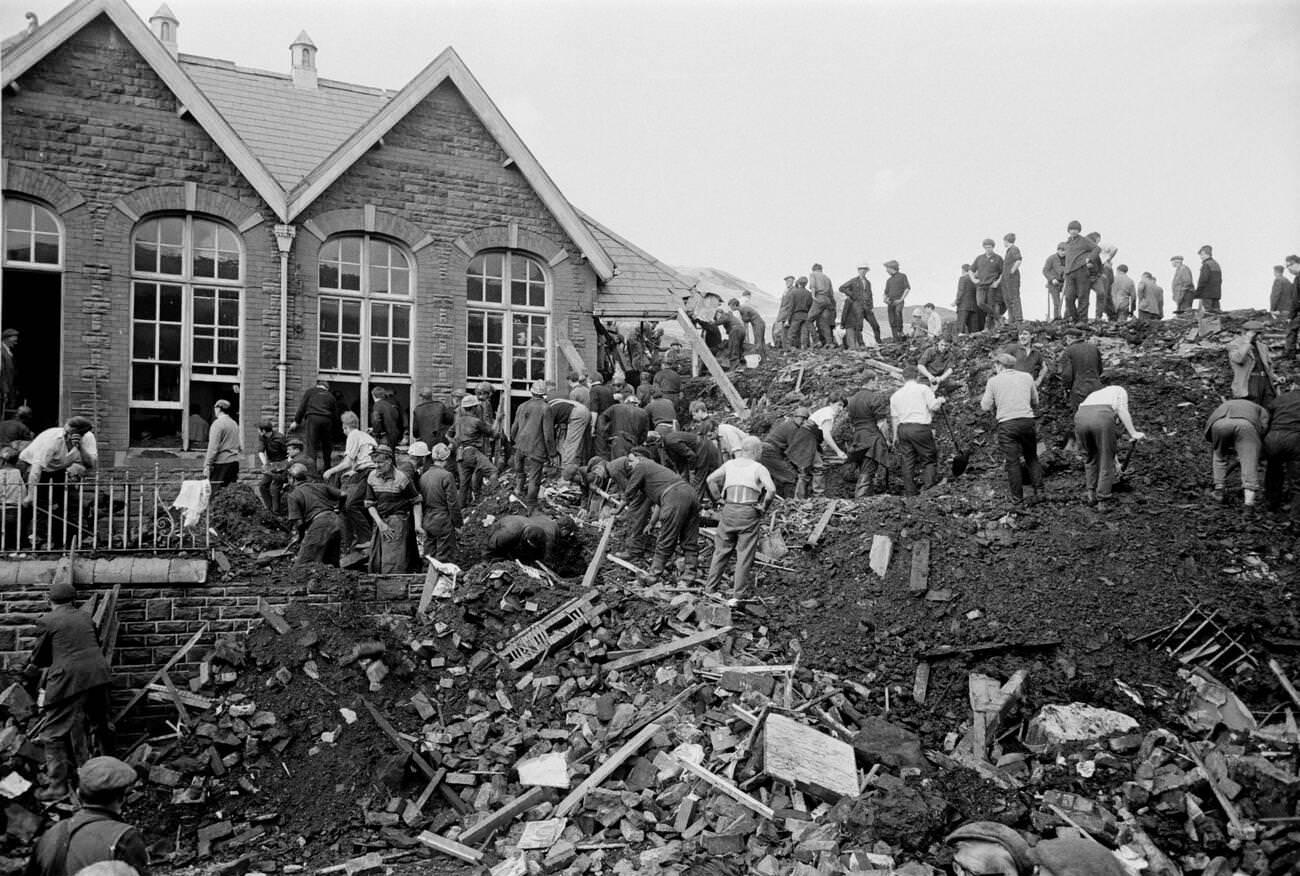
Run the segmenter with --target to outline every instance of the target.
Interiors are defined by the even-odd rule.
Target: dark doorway
[[[5,402],[10,409],[26,403],[33,411],[32,427],[35,431],[58,424],[60,405],[61,349],[61,272],[31,271],[10,268],[3,271],[3,299],[0,303],[0,321],[3,329],[13,328],[21,332],[14,350],[16,385],[13,399]]]

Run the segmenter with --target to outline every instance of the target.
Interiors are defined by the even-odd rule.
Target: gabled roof
[[[580,215],[604,248],[611,254],[617,267],[615,275],[601,286],[595,302],[594,315],[601,318],[624,319],[671,319],[682,304],[682,299],[691,296],[694,282],[580,210]]]
[[[285,193],[293,189],[356,131],[364,126],[392,98],[392,92],[320,80],[314,89],[295,87],[291,75],[241,68],[227,62],[181,54],[180,65],[210,99],[253,152],[257,154]]]
[[[76,0],[24,39],[5,49],[0,87],[7,86],[101,14],[107,15],[284,223],[292,221],[439,85],[450,80],[604,282],[614,279],[615,263],[453,49],[447,48],[397,94],[325,82],[313,92],[309,89],[284,90],[285,77],[259,71],[242,70],[224,62],[185,56],[182,62],[173,57],[124,0]],[[332,133],[313,139],[328,118]],[[305,136],[287,139],[295,130]]]
[[[78,0],[63,9],[26,38],[6,51],[3,57],[0,87],[6,87],[100,15],[106,15],[153,69],[197,122],[216,142],[231,161],[282,221],[287,221],[285,210],[286,200],[283,189],[221,114],[124,0]]]

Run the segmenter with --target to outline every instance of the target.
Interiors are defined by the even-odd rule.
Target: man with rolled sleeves
[[[1085,500],[1088,504],[1111,501],[1113,487],[1116,477],[1116,422],[1121,423],[1133,441],[1142,440],[1145,436],[1135,428],[1130,411],[1127,391],[1119,385],[1110,385],[1096,390],[1087,396],[1077,410],[1074,421],[1076,442],[1085,455]]]
[[[150,876],[147,847],[139,831],[121,820],[121,810],[127,792],[137,780],[135,769],[117,758],[101,756],[89,760],[78,770],[78,782],[82,808],[71,817],[59,821],[40,838],[25,871],[25,876],[71,876],[98,862],[118,861],[130,866],[141,876]]]
[[[890,415],[895,446],[899,454],[903,492],[905,496],[917,496],[918,490],[915,476],[918,466],[922,473],[921,489],[930,488],[937,480],[937,465],[938,453],[932,426],[933,413],[939,410],[946,400],[935,395],[929,386],[919,383],[919,372],[915,366],[905,366],[902,372],[904,385],[890,396]]]
[[[1175,271],[1171,284],[1171,293],[1175,307],[1175,315],[1182,315],[1192,310],[1194,306],[1195,286],[1191,270],[1184,262],[1183,256],[1177,255],[1171,257],[1171,265]]]
[[[775,495],[775,486],[767,470],[759,461],[763,452],[762,441],[752,436],[744,439],[741,456],[728,460],[709,474],[705,482],[710,495],[724,502],[714,536],[714,550],[704,589],[710,592],[719,586],[726,566],[732,555],[736,555],[732,596],[744,596],[749,589],[751,569],[757,552],[762,518],[768,504]]]
[[[1220,265],[1213,257],[1212,247],[1208,244],[1201,247],[1197,252],[1202,261],[1201,267],[1194,294],[1194,298],[1202,301],[1202,308],[1205,313],[1221,313],[1220,301],[1222,293],[1222,273]]]
[[[38,799],[52,802],[68,794],[68,778],[72,764],[87,761],[93,748],[92,733],[102,745],[111,729],[108,715],[111,675],[108,663],[101,651],[91,615],[75,606],[76,590],[69,580],[56,580],[47,592],[51,609],[37,619],[37,640],[32,650],[27,673],[44,670],[43,686],[44,694],[39,718],[29,732],[44,746],[47,785],[37,792]]]
[[[288,522],[297,529],[288,547],[299,544],[293,565],[315,563],[339,565],[343,533],[341,510],[346,497],[341,491],[319,480],[313,480],[305,463],[292,463],[288,470],[288,490],[285,500],[288,511]]]
[[[1070,322],[1087,321],[1090,291],[1092,286],[1090,266],[1099,256],[1100,248],[1096,242],[1082,235],[1080,222],[1072,219],[1067,226],[1068,238],[1065,244],[1063,272],[1063,293],[1065,308],[1065,321]]]
[[[976,284],[978,309],[983,315],[982,329],[989,330],[998,327],[1001,311],[1001,295],[999,289],[1005,261],[995,251],[995,241],[987,238],[982,241],[983,252],[972,261],[972,270]]]
[[[680,546],[684,564],[681,582],[685,584],[694,580],[697,572],[698,547],[699,505],[695,492],[685,481],[670,470],[648,458],[646,447],[636,447],[628,454],[627,463],[630,472],[624,494],[625,501],[633,507],[632,526],[643,531],[650,516],[651,505],[659,508],[659,530],[649,574],[654,578],[663,574]]]

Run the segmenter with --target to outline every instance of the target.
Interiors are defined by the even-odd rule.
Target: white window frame
[[[61,272],[64,268],[66,232],[62,219],[52,207],[34,199],[5,195],[0,206],[0,259],[4,267],[55,272]],[[32,208],[33,219],[38,210],[49,214],[55,223],[58,241],[58,258],[55,263],[10,259],[8,253],[8,236],[10,230],[8,216],[10,204],[23,204]],[[41,232],[37,231],[34,220],[28,234],[31,251],[35,255],[35,239]]]
[[[416,280],[416,263],[412,253],[396,240],[369,233],[348,232],[332,236],[322,244],[317,260],[317,330],[316,349],[319,372],[338,382],[358,384],[361,423],[369,423],[372,388],[376,385],[406,387],[407,397],[402,409],[410,415],[410,388],[414,385],[415,345],[417,335]],[[321,345],[326,335],[322,318],[322,303],[327,300],[339,301],[341,307],[350,301],[359,304],[359,333],[355,335],[330,332],[336,341],[355,338],[359,342],[358,369],[328,368],[321,357]],[[342,289],[342,272],[338,278],[339,286],[333,288],[322,285],[321,268],[326,263],[325,254],[329,248],[346,240],[357,240],[361,242],[360,261],[339,264],[358,264],[360,289]],[[387,354],[390,365],[395,337],[391,331],[393,307],[405,307],[407,311],[407,370],[403,372],[375,370],[372,344],[387,339]],[[372,289],[372,269],[382,267],[372,263],[371,243],[381,243],[387,246],[389,283],[391,287],[394,252],[405,259],[406,288],[403,293],[391,290],[377,291]],[[377,336],[372,333],[375,307],[387,307],[389,330],[387,334]],[[340,347],[337,366],[343,365]]]
[[[467,389],[471,391],[476,384],[485,380],[507,390],[513,399],[527,399],[530,395],[528,384],[535,380],[553,381],[554,363],[554,316],[552,310],[554,295],[553,277],[545,261],[529,251],[504,248],[492,248],[475,253],[466,269],[466,347],[465,369]],[[542,375],[531,374],[516,385],[514,374],[515,346],[514,341],[514,321],[515,317],[542,317],[545,321],[544,363]],[[497,346],[482,342],[471,344],[469,330],[476,313],[489,317],[500,314],[502,321],[502,377],[498,379],[470,372],[471,353],[477,352],[481,369],[483,351]],[[512,303],[511,285],[517,280],[513,275],[515,257],[524,259],[539,270],[543,290],[543,305],[517,304]],[[502,257],[501,286],[502,300],[497,302],[471,297],[470,283],[479,278],[480,292],[485,292],[486,284],[481,278],[496,276],[474,270],[479,261],[493,255]],[[537,282],[530,279],[526,283],[533,285]]]
[[[179,410],[181,417],[182,450],[187,450],[206,445],[206,436],[189,436],[187,427],[190,402],[190,384],[194,381],[229,384],[241,398],[244,375],[246,302],[246,251],[242,235],[233,227],[209,215],[188,214],[159,214],[146,217],[138,223],[131,236],[130,247],[131,284],[130,291],[130,329],[128,333],[128,358],[130,365],[128,383],[128,410]],[[135,355],[136,303],[137,284],[160,286],[179,286],[181,291],[180,399],[176,401],[135,399],[135,365],[161,363],[157,358],[139,358]],[[208,373],[202,370],[195,372],[195,295],[197,290],[216,290],[214,306],[220,310],[220,292],[234,292],[239,296],[236,333],[237,353],[234,373]],[[136,269],[135,250],[141,231],[154,222],[177,218],[182,221],[181,270],[178,274]],[[239,254],[238,279],[199,276],[194,273],[196,249],[195,222],[210,223],[218,227],[218,248],[212,252],[219,252],[220,230],[230,232]],[[220,274],[220,260],[214,258],[213,273]],[[163,324],[156,314],[150,321],[156,326]],[[214,336],[214,358],[219,340]],[[211,367],[207,363],[198,365],[200,369]],[[211,419],[211,412],[205,412],[205,419]]]

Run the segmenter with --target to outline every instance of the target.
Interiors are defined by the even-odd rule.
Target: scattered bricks
[[[775,680],[773,676],[759,673],[746,673],[724,670],[719,682],[723,689],[734,692],[755,691],[767,697],[771,697],[775,688]]]
[[[396,827],[400,822],[400,815],[393,813],[368,810],[365,813],[365,824],[369,827]]]
[[[705,835],[700,838],[701,845],[705,852],[714,856],[740,855],[745,849],[746,843],[746,835],[733,833],[725,835]]]
[[[183,776],[180,772],[160,764],[155,764],[150,768],[148,778],[151,783],[168,787],[175,787],[181,784],[183,780]]]
[[[542,868],[545,873],[555,873],[563,870],[573,863],[577,856],[577,852],[574,843],[564,840],[560,840],[549,850],[542,863]]]
[[[228,821],[222,821],[200,828],[197,833],[198,847],[198,857],[205,858],[210,856],[212,844],[233,834],[233,825]]]
[[[4,709],[7,714],[18,722],[25,722],[35,711],[35,703],[20,683],[16,682],[7,687],[0,695],[0,708]]]
[[[553,752],[522,760],[516,764],[521,785],[529,786],[554,787],[568,789],[571,781],[566,755],[562,752]]]

